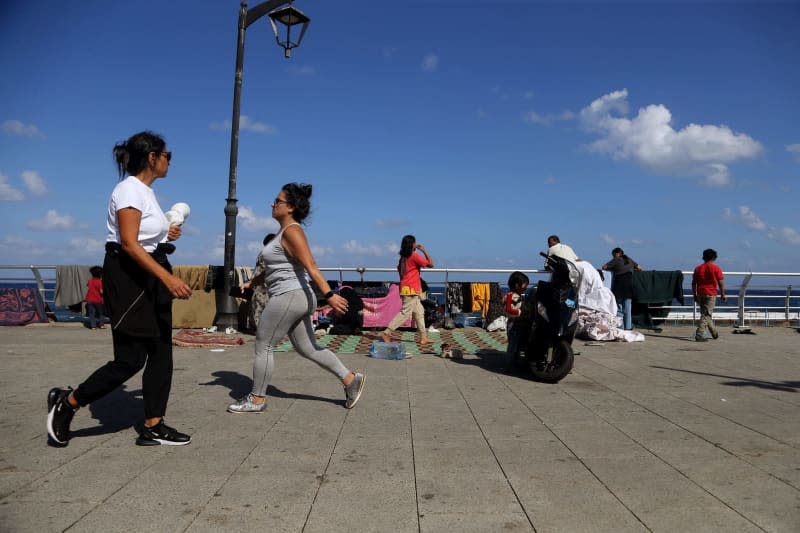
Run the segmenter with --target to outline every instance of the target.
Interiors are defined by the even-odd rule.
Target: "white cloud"
[[[196,236],[205,235],[205,232],[199,228],[187,222],[183,222],[185,223],[181,225],[182,236]]]
[[[382,48],[381,52],[383,57],[387,60],[391,60],[396,52],[398,51],[398,47],[396,47],[387,46]]]
[[[296,66],[292,65],[289,69],[290,73],[300,76],[313,76],[315,73],[315,68],[311,66],[307,65],[301,66]]]
[[[248,115],[240,115],[239,124],[240,131],[250,131],[258,133],[272,134],[276,134],[279,130],[274,126],[251,119]],[[229,130],[232,128],[230,119],[226,119],[220,122],[212,122],[209,127],[214,130]]]
[[[24,194],[20,191],[14,188],[9,184],[7,175],[0,174],[0,201],[20,201],[25,198]]]
[[[25,124],[18,120],[12,120],[7,120],[2,123],[2,129],[5,134],[12,136],[35,137],[44,138],[44,134],[38,129],[38,127],[32,124]]]
[[[566,121],[571,120],[575,117],[575,113],[568,111],[564,111],[558,114],[548,113],[543,115],[535,111],[531,110],[523,114],[523,121],[529,123],[537,124],[545,126],[549,126],[558,121]]]
[[[551,122],[549,118],[531,110],[531,111],[526,112],[522,119],[526,122],[548,126]]]
[[[38,257],[48,255],[52,255],[53,249],[15,235],[8,235],[0,237],[0,254],[4,257]]]
[[[725,208],[723,211],[723,218],[726,220],[742,224],[750,229],[758,231],[763,231],[767,229],[767,224],[762,221],[748,206],[739,206],[735,215],[730,208]]]
[[[45,181],[37,171],[31,170],[27,170],[22,172],[21,176],[23,181],[31,193],[37,196],[45,195],[48,191]]]
[[[245,250],[253,254],[254,257],[260,253],[264,247],[261,241],[248,241],[245,246]]]
[[[76,226],[74,217],[70,215],[59,215],[56,210],[48,210],[46,214],[43,218],[29,221],[26,225],[30,229],[43,231],[54,230],[67,230],[74,229]]]
[[[616,240],[608,234],[604,233],[600,234],[600,239],[607,244],[615,244]]]
[[[310,246],[313,256],[317,259],[323,257],[330,256],[334,254],[334,250],[332,248],[319,245],[312,245]]]
[[[762,145],[747,135],[733,132],[728,126],[690,124],[677,132],[671,125],[672,113],[662,104],[652,104],[639,109],[634,119],[621,116],[628,114],[627,89],[622,89],[598,98],[580,112],[581,124],[589,131],[600,133],[601,138],[591,143],[590,148],[595,152],[608,154],[617,159],[631,160],[659,174],[672,175],[702,175],[705,185],[720,186],[729,184],[728,164],[739,159],[755,157],[763,151]]]
[[[373,244],[364,244],[355,240],[351,240],[343,243],[342,247],[345,252],[356,255],[381,257],[396,254],[399,250],[399,245],[395,243]]]
[[[434,72],[438,70],[439,58],[437,54],[428,54],[423,57],[421,66],[423,71],[428,72]]]
[[[278,231],[278,223],[271,217],[261,217],[256,215],[252,208],[245,206],[240,206],[237,219],[245,229],[256,231],[258,230],[266,232],[265,233]]]
[[[395,228],[404,226],[408,224],[410,220],[401,218],[395,219],[378,219],[376,222],[376,226],[384,228]]]
[[[104,252],[105,245],[105,241],[101,241],[96,239],[85,237],[77,237],[69,240],[70,247],[74,250],[80,250],[83,255],[98,255]]]
[[[784,227],[779,230],[778,235],[778,239],[785,243],[793,245],[800,245],[800,231],[790,227]]]
[[[796,144],[791,144],[786,146],[786,150],[794,155],[797,161],[800,162],[800,143],[794,143]]]

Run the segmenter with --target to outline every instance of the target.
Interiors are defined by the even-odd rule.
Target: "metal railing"
[[[800,272],[724,272],[726,281],[726,294],[730,303],[715,306],[715,320],[732,321],[739,325],[760,322],[767,326],[773,323],[800,321]],[[431,293],[444,297],[443,288],[448,282],[497,282],[504,286],[510,273],[518,270],[530,275],[532,285],[537,278],[545,278],[550,274],[542,269],[435,268],[422,270],[422,276],[432,288]],[[35,283],[45,303],[53,309],[55,305],[56,281],[56,265],[0,265],[0,283]],[[340,283],[347,281],[396,281],[397,268],[373,267],[323,267],[319,269],[326,273],[335,273]],[[668,310],[667,317],[658,319],[675,323],[686,322],[696,322],[699,318],[699,310],[692,297],[691,290],[691,271],[683,271],[684,281],[683,293],[686,305],[667,305],[662,308]],[[756,285],[754,281],[765,282],[770,280],[782,280],[778,283]],[[771,290],[773,294],[759,294],[752,291]],[[762,305],[773,300],[776,305]],[[756,299],[761,300],[758,305],[751,303]],[[344,279],[352,275],[354,279]],[[781,296],[775,293],[781,291]]]

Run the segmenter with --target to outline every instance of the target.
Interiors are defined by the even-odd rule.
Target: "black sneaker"
[[[152,427],[143,426],[140,435],[136,441],[136,445],[143,446],[168,445],[177,446],[190,444],[191,440],[190,436],[179,432],[175,429],[166,425],[163,420],[156,425]]]
[[[696,335],[695,337],[695,341],[698,342],[708,342],[708,340],[705,336],[701,335]]]
[[[77,409],[70,406],[67,401],[67,398],[72,391],[72,388],[62,389],[58,388],[54,388],[49,391],[47,399],[48,410],[47,425],[48,434],[54,442],[63,445],[68,443],[70,436],[70,425],[75,413]]]
[[[712,338],[715,340],[719,338],[719,333],[715,330],[711,332]]]

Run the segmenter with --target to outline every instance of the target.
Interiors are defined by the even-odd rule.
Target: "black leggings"
[[[173,365],[171,335],[158,338],[147,338],[135,337],[112,331],[114,354],[114,359],[98,369],[74,391],[74,397],[81,406],[85,406],[106,395],[128,380],[143,368],[142,384],[145,418],[164,417],[171,388]]]

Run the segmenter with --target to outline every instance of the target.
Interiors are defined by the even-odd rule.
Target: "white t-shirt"
[[[166,239],[169,228],[169,224],[157,200],[153,189],[134,176],[130,176],[117,184],[112,193],[109,203],[107,217],[107,227],[108,231],[107,242],[113,242],[120,243],[119,224],[117,213],[122,208],[134,208],[141,212],[141,220],[138,237],[138,241],[146,251],[153,252],[159,243]]]

